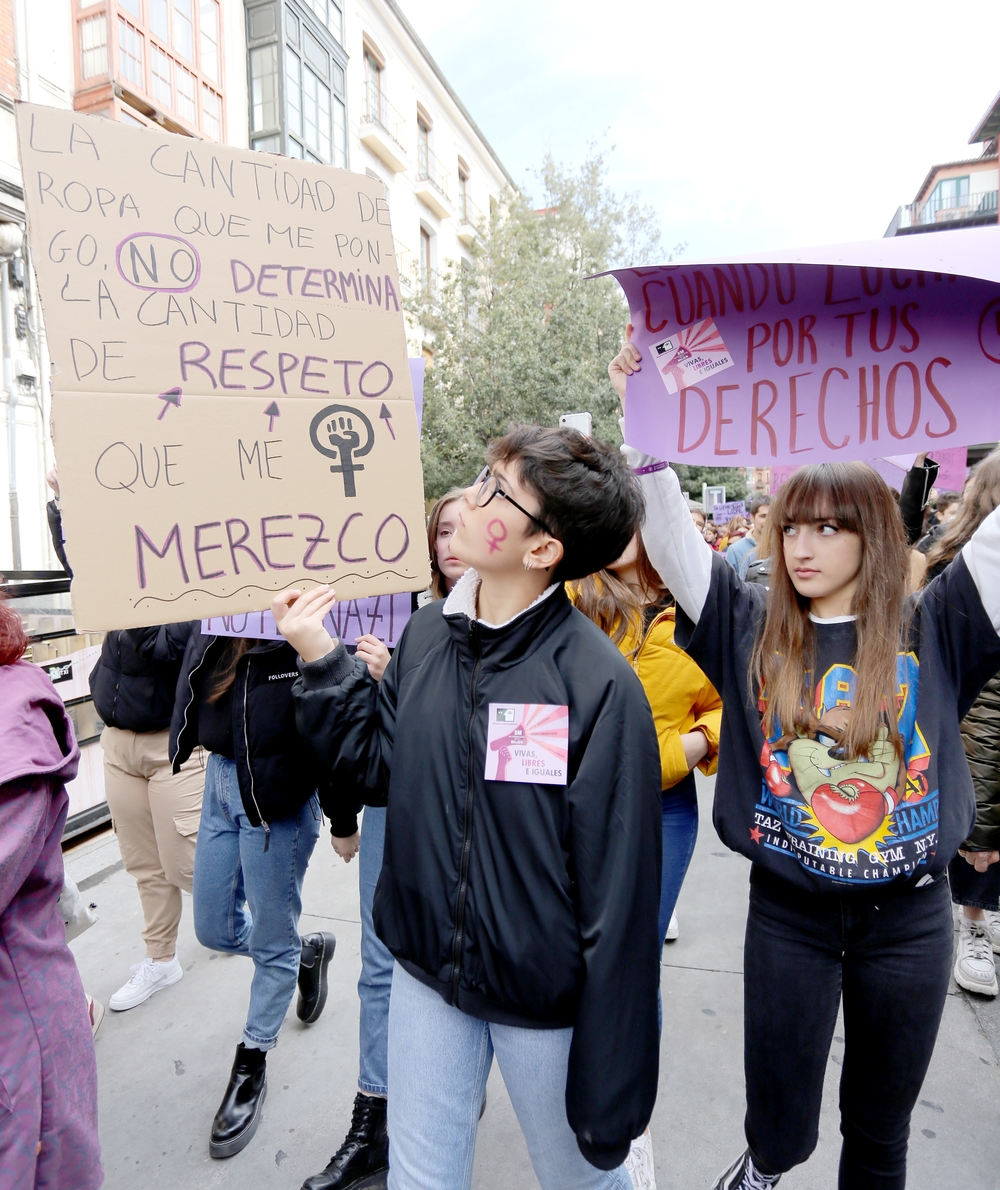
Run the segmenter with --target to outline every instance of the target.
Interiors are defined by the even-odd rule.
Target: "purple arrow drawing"
[[[276,401],[273,400],[264,411],[264,415],[270,418],[268,433],[273,432],[275,418],[280,417],[280,410]]]
[[[181,387],[177,387],[162,393],[158,396],[164,403],[156,419],[161,421],[168,407],[173,406],[180,407],[181,401],[182,391]]]
[[[392,415],[386,404],[383,403],[378,417],[385,420],[387,428],[388,428],[393,440],[395,440],[395,434],[391,422]]]

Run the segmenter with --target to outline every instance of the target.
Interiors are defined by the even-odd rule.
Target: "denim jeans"
[[[662,948],[671,916],[674,911],[679,893],[693,854],[698,830],[698,806],[694,775],[691,773],[675,786],[662,792],[662,867],[659,915],[659,929]]]
[[[384,1096],[388,1093],[388,1020],[394,961],[391,954],[375,934],[372,917],[373,899],[383,860],[386,809],[381,807],[365,807],[362,820],[359,861],[362,969],[358,984],[360,1003],[360,1059],[359,1090]]]
[[[923,888],[860,890],[819,894],[805,891],[755,865],[752,870],[745,948],[744,1055],[747,1099],[746,1132],[748,1144],[763,1172],[781,1173],[806,1160],[816,1145],[824,1077],[840,1001],[843,996],[845,1042],[840,1087],[842,1147],[839,1178],[840,1190],[903,1190],[910,1116],[930,1062],[950,980],[954,922],[944,874]]]
[[[234,762],[215,753],[209,755],[193,878],[194,923],[198,941],[209,949],[252,956],[255,968],[243,1041],[246,1046],[266,1050],[273,1048],[296,986],[301,947],[298,930],[304,874],[319,834],[321,814],[315,794],[294,816],[269,823],[271,840],[265,853],[265,829],[252,826],[244,811]]]
[[[485,1023],[456,1009],[397,965],[394,969],[389,1018],[389,1068],[393,1092],[388,1100],[388,1124],[392,1150],[388,1190],[467,1190],[471,1186],[478,1120],[494,1053],[523,1133],[534,1171],[542,1190],[631,1190],[631,1182],[624,1166],[608,1173],[591,1166],[580,1152],[566,1116],[565,1093],[572,1029],[529,1029]]]

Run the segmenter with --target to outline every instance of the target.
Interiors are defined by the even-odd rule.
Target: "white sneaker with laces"
[[[713,1190],[770,1190],[778,1184],[782,1175],[764,1175],[754,1165],[749,1151],[745,1151],[719,1178],[713,1186]]]
[[[985,912],[985,922],[994,953],[1000,953],[1000,912],[987,910]]]
[[[969,920],[963,913],[960,918],[957,956],[954,969],[954,977],[959,986],[969,991],[992,997],[998,995],[998,982],[993,956],[993,947],[985,922]]]
[[[634,1190],[656,1190],[650,1132],[648,1126],[641,1136],[632,1141],[629,1153],[625,1161],[625,1167],[630,1177]]]
[[[179,981],[183,976],[183,970],[176,956],[168,961],[156,961],[146,958],[140,963],[131,966],[132,975],[128,982],[112,995],[108,1002],[108,1007],[114,1011],[126,1011],[146,1001],[156,992]]]
[[[671,916],[665,936],[665,941],[675,941],[679,936],[679,923],[675,911]]]

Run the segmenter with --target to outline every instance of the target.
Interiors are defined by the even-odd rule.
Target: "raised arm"
[[[984,520],[960,553],[977,588],[985,610],[995,630],[1000,634],[1000,508],[996,508]]]
[[[697,624],[710,589],[712,552],[694,524],[677,476],[667,463],[652,458],[626,445],[624,451],[633,469],[640,478],[646,499],[646,514],[642,529],[643,542],[652,565],[691,621]],[[624,407],[627,376],[641,370],[641,353],[631,342],[631,324],[626,329],[626,342],[609,366],[609,375]]]

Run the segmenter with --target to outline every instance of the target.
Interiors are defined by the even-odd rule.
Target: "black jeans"
[[[990,865],[982,874],[962,856],[956,854],[949,864],[949,877],[953,902],[959,905],[997,911],[1000,906],[1000,863]]]
[[[943,873],[926,887],[817,894],[807,892],[753,865],[745,947],[745,1065],[747,1100],[746,1135],[760,1169],[779,1174],[808,1159],[817,1142],[823,1082],[840,1000],[843,993],[845,1041],[840,1089],[842,1148],[839,1178],[840,1190],[903,1190],[905,1179],[909,1121],[932,1054],[949,983],[954,927],[948,885]]]

